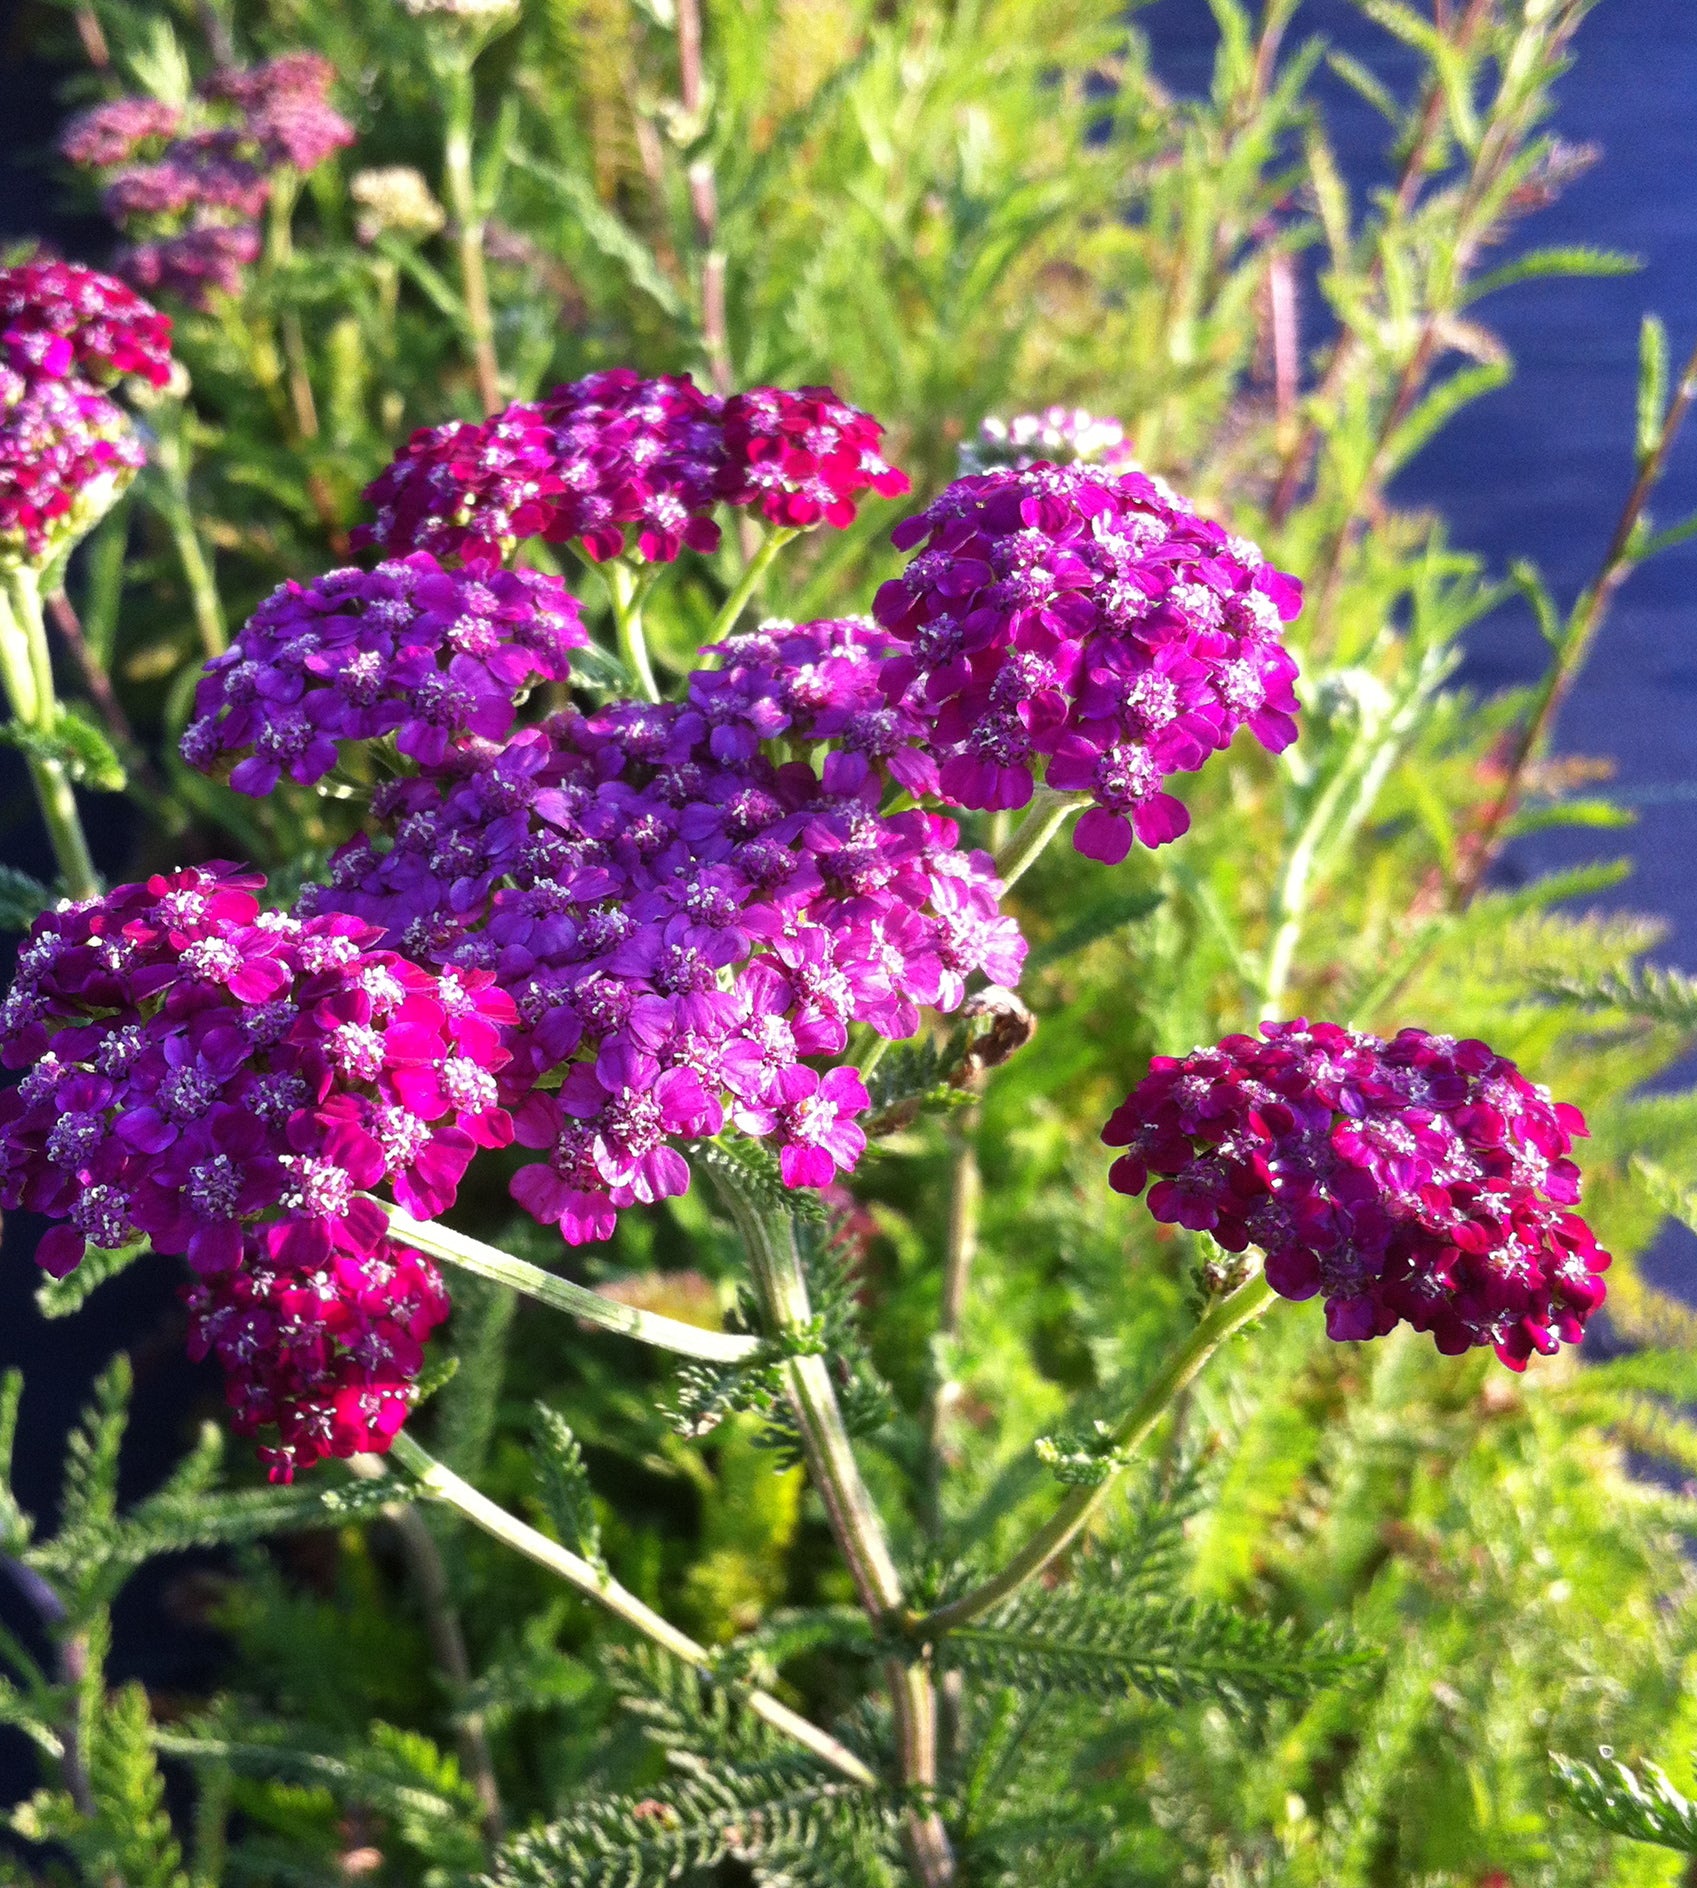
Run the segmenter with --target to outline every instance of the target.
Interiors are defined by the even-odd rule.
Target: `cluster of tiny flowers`
[[[447,571],[425,552],[366,571],[351,567],[333,571],[307,585],[287,581],[254,613],[228,651],[208,663],[181,746],[186,760],[204,770],[236,755],[230,783],[239,791],[263,797],[286,775],[301,785],[318,781],[337,764],[339,743],[393,736],[399,754],[431,766],[468,740],[499,744],[512,732],[516,702],[531,685],[567,679],[570,651],[587,643],[576,601],[560,579],[531,571]]]
[[[402,1205],[428,1219],[446,1209],[474,1152],[512,1139],[498,1081],[514,1007],[486,973],[431,973],[378,948],[373,928],[345,915],[302,920],[260,909],[258,875],[214,865],[157,878],[42,915],[21,950],[15,984],[0,1008],[0,1064],[26,1072],[0,1099],[0,1203],[61,1221],[41,1241],[37,1261],[54,1276],[74,1270],[89,1244],[110,1250],[145,1235],[159,1252],[183,1255],[199,1280],[189,1293],[197,1347],[220,1355],[239,1426],[276,1431],[267,1456],[278,1476],[325,1453],[384,1446],[400,1420],[423,1334],[446,1313],[446,1295],[424,1261],[386,1242],[387,1215],[364,1191],[386,1182]]]
[[[95,382],[134,372],[159,385],[170,375],[169,322],[123,284],[78,266],[38,260],[0,270],[0,563],[43,565],[85,534],[109,508],[144,462],[144,450],[123,410]]]
[[[1009,421],[992,415],[981,422],[977,439],[960,446],[960,467],[962,474],[976,474],[1005,465],[1024,470],[1042,461],[1053,464],[1092,463],[1114,473],[1140,470],[1123,424],[1115,418],[1091,414],[1087,409],[1053,405],[1037,413],[1019,414]]]
[[[175,293],[202,307],[212,291],[235,293],[261,246],[257,222],[270,200],[277,171],[310,172],[353,141],[353,127],[327,102],[334,68],[317,54],[295,52],[251,68],[219,70],[201,88],[190,113],[150,98],[123,98],[92,107],[72,120],[61,139],[60,152],[73,164],[102,174],[104,209],[135,241],[120,254],[116,267],[142,287]]]
[[[378,514],[354,539],[396,553],[420,549],[469,563],[499,563],[519,541],[575,542],[596,562],[634,550],[650,563],[673,561],[684,547],[711,552],[720,539],[712,511],[721,503],[752,509],[773,524],[801,529],[825,521],[842,527],[852,520],[858,495],[900,495],[909,483],[878,454],[881,426],[822,387],[790,392],[761,387],[723,400],[702,390],[686,375],[644,379],[629,369],[611,369],[557,388],[542,401],[513,404],[483,423],[454,422],[418,431],[365,494]]]
[[[1253,545],[1200,518],[1143,474],[1042,464],[964,477],[892,534],[898,549],[919,547],[903,575],[880,588],[873,614],[908,649],[883,669],[888,699],[925,719],[945,799],[969,808],[1016,808],[1029,802],[1039,770],[1050,788],[1089,796],[1073,836],[1079,852],[1111,864],[1123,860],[1134,839],[1154,847],[1185,832],[1189,813],[1163,784],[1227,746],[1241,726],[1273,752],[1295,739],[1295,663],[1279,639],[1280,626],[1301,608],[1298,581],[1270,568]]]
[[[1263,1024],[1263,1041],[1239,1035],[1181,1058],[1161,1057],[1104,1128],[1104,1142],[1127,1150],[1109,1173],[1116,1190],[1137,1195],[1154,1176],[1147,1202],[1156,1219],[1209,1233],[1226,1250],[1262,1249],[1268,1284],[1291,1300],[1325,1295],[1328,1334],[1339,1340],[1378,1337],[1405,1320],[1450,1355],[1488,1344],[1511,1369],[1581,1339],[1587,1319],[1602,1302],[1609,1256],[1575,1212],[1581,1181],[1568,1150],[1586,1126],[1577,1109],[1557,1102],[1486,1045],[1405,1028],[1391,1043],[1330,1024]]]
[[[820,775],[804,762],[777,763],[762,747],[782,710],[756,698],[738,710],[709,676],[694,700],[675,704],[618,703],[592,716],[565,715],[514,735],[498,753],[457,752],[446,767],[380,789],[373,802],[383,846],[361,839],[344,851],[305,908],[350,911],[380,926],[409,956],[492,972],[517,1005],[513,1085],[530,1089],[516,1116],[517,1138],[546,1156],[514,1178],[514,1197],[573,1244],[611,1236],[619,1210],[682,1193],[691,1174],[681,1143],[718,1134],[725,1126],[772,1141],[787,1185],[819,1187],[853,1167],[866,1141],[857,1119],[869,1097],[854,1067],[834,1066],[856,1024],[893,1039],[914,1033],[923,1007],[953,1010],[974,976],[1016,982],[1025,952],[987,855],[958,851],[953,823],[922,811],[880,816],[881,783],[860,753],[831,753]]]
[[[127,374],[137,374],[159,388],[171,375],[170,320],[126,285],[91,269],[47,259],[35,259],[0,271],[0,356],[13,371],[25,377],[65,379],[75,371],[98,383]]]

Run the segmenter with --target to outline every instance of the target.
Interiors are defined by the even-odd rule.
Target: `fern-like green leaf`
[[[37,916],[53,902],[53,895],[50,889],[29,875],[9,865],[0,865],[0,931],[26,931]]]
[[[1533,985],[1542,995],[1593,1012],[1605,1012],[1697,1030],[1697,980],[1672,969],[1644,966],[1629,974],[1606,970],[1587,977],[1561,973],[1533,974]]]
[[[562,1543],[595,1565],[602,1565],[600,1526],[595,1514],[593,1496],[579,1443],[563,1416],[540,1400],[534,1406],[533,1436],[536,1446],[535,1470],[543,1504],[558,1530]]]
[[[985,1617],[949,1631],[939,1647],[939,1659],[967,1673],[1017,1687],[1056,1688],[1102,1699],[1118,1699],[1133,1691],[1175,1706],[1206,1700],[1246,1715],[1276,1699],[1297,1697],[1336,1681],[1361,1663],[1360,1656],[1331,1642],[1301,1639],[1290,1627],[1251,1616],[1227,1606],[1119,1595],[1091,1580],[1053,1591],[1027,1591]]]
[[[692,1869],[709,1869],[730,1858],[761,1869],[853,1843],[856,1836],[877,1838],[889,1812],[877,1794],[824,1776],[794,1760],[776,1759],[753,1767],[716,1767],[661,1784],[641,1796],[603,1797],[504,1846],[498,1857],[493,1880],[503,1888],[660,1888]]]
[[[75,1269],[62,1278],[46,1277],[36,1290],[36,1303],[43,1316],[50,1319],[64,1318],[77,1312],[96,1289],[150,1251],[150,1241],[143,1239],[115,1250],[90,1246]]]
[[[93,1400],[69,1439],[61,1500],[61,1537],[110,1525],[116,1514],[119,1455],[127,1424],[132,1375],[127,1356],[119,1353],[95,1382]]]
[[[1551,1762],[1557,1789],[1571,1808],[1612,1833],[1697,1856],[1697,1806],[1678,1792],[1659,1766],[1647,1760],[1634,1767],[1615,1759],[1611,1750],[1604,1746],[1599,1752],[1603,1768],[1552,1751]]]

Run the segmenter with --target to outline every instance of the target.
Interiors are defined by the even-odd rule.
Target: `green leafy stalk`
[[[966,1594],[912,1622],[912,1632],[922,1638],[933,1638],[990,1610],[1043,1572],[1090,1522],[1113,1483],[1117,1471],[1128,1462],[1167,1413],[1177,1395],[1190,1384],[1227,1339],[1259,1318],[1275,1295],[1259,1271],[1211,1307],[1182,1345],[1174,1352],[1127,1415],[1103,1435],[1101,1457],[1109,1471],[1079,1484],[1004,1568]]]
[[[479,398],[486,414],[494,414],[502,405],[499,366],[495,347],[493,315],[488,290],[484,243],[485,231],[475,183],[472,146],[475,97],[469,49],[449,61],[446,70],[446,126],[443,154],[443,186],[454,227],[466,327]]]
[[[648,585],[642,577],[621,559],[614,558],[599,567],[607,586],[613,609],[619,654],[644,699],[658,703],[661,695],[650,661],[643,624],[643,600]]]
[[[483,1531],[562,1578],[668,1652],[701,1671],[711,1672],[713,1655],[618,1583],[608,1570],[559,1545],[497,1505],[435,1459],[404,1430],[395,1437],[391,1452],[427,1493],[452,1508]],[[743,1700],[750,1711],[854,1781],[871,1787],[877,1780],[864,1763],[836,1739],[765,1692],[752,1689]]]
[[[717,1363],[734,1363],[748,1360],[760,1351],[760,1340],[750,1336],[714,1331],[613,1301],[438,1223],[419,1221],[398,1206],[375,1200],[389,1218],[392,1236],[460,1269],[514,1290],[590,1323],[660,1348]]]
[[[1063,793],[1045,786],[1037,786],[1025,816],[1006,843],[995,854],[996,872],[1009,888],[1029,870],[1070,816],[1090,803],[1088,795]]]
[[[43,614],[39,573],[25,565],[7,566],[0,592],[0,679],[20,738],[37,800],[65,889],[72,898],[82,900],[99,896],[100,885],[78,811],[65,758],[55,748],[62,715],[55,694]]]
[[[705,640],[707,644],[717,644],[731,634],[766,573],[782,549],[801,533],[794,527],[774,527],[765,536],[753,556],[748,559],[742,572],[714,620]]]

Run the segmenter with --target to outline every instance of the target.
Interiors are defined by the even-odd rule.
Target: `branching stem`
[[[25,565],[6,568],[0,590],[0,683],[14,719],[27,734],[50,738],[58,716],[38,573]],[[64,888],[73,899],[98,897],[100,886],[65,763],[50,753],[26,750],[26,763]]]
[[[1089,795],[1064,793],[1046,786],[1037,786],[1024,817],[1007,842],[995,855],[996,872],[1006,886],[1011,887],[1034,863],[1070,816],[1090,803]]]
[[[862,1606],[876,1623],[887,1624],[902,1617],[903,1599],[899,1577],[881,1519],[856,1461],[826,1360],[813,1353],[789,1358],[785,1365],[786,1384],[812,1480],[824,1503],[834,1536],[848,1563]],[[937,1702],[929,1661],[919,1657],[890,1659],[885,1666],[895,1720],[903,1786],[917,1801],[907,1818],[906,1837],[911,1859],[924,1888],[946,1888],[955,1878],[954,1857],[940,1814],[928,1803],[937,1785]],[[791,1215],[751,1200],[730,1175],[716,1168],[712,1176],[740,1233],[766,1314],[778,1332],[806,1327],[813,1314]]]
[[[712,1673],[712,1654],[623,1587],[604,1567],[597,1566],[536,1531],[489,1499],[431,1455],[403,1429],[395,1438],[390,1451],[428,1494],[445,1503],[482,1530],[563,1579],[668,1652],[697,1669]],[[875,1786],[877,1778],[855,1754],[828,1733],[765,1692],[757,1689],[740,1694],[746,1707],[769,1725],[805,1747],[840,1773],[865,1786]]]
[[[644,699],[658,703],[661,695],[650,661],[642,617],[643,601],[650,583],[621,559],[612,559],[599,566],[612,603],[619,653]]]
[[[1162,1368],[1108,1439],[1122,1465],[1135,1453],[1170,1410],[1178,1394],[1197,1376],[1225,1340],[1260,1317],[1275,1295],[1260,1271],[1214,1304]],[[1049,1521],[1036,1531],[1003,1569],[960,1598],[910,1623],[912,1634],[926,1641],[985,1613],[1042,1573],[1086,1527],[1114,1484],[1114,1473],[1094,1485],[1080,1486],[1067,1495]]]
[[[389,1218],[391,1236],[462,1270],[521,1293],[599,1327],[672,1352],[722,1364],[746,1361],[761,1351],[760,1341],[755,1337],[711,1330],[615,1301],[440,1224],[420,1221],[398,1206],[375,1200]]]
[[[775,527],[768,531],[753,556],[748,559],[741,575],[715,618],[706,640],[710,644],[717,644],[730,635],[765,574],[780,551],[800,533],[794,527]]]

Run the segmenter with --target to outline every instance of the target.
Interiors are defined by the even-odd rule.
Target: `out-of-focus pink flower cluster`
[[[499,744],[513,730],[516,700],[534,684],[567,679],[570,651],[587,643],[576,600],[560,579],[530,571],[447,572],[425,552],[365,572],[354,567],[333,571],[309,584],[286,582],[256,611],[228,651],[208,663],[181,746],[191,764],[206,770],[224,756],[239,755],[230,780],[239,792],[266,795],[284,774],[301,785],[316,782],[336,765],[339,743],[394,736],[398,753],[416,762],[435,765],[470,738]]]
[[[278,171],[309,172],[354,140],[353,127],[327,102],[334,70],[318,53],[290,53],[252,68],[220,70],[201,86],[189,109],[147,97],[125,97],[91,107],[72,119],[61,138],[60,151],[72,163],[101,174],[107,215],[134,239],[117,257],[117,270],[142,288],[174,294],[201,308],[212,292],[237,293],[245,266],[256,260],[262,246],[257,221],[271,199]]]
[[[37,1260],[55,1276],[74,1269],[89,1244],[112,1250],[144,1234],[160,1252],[183,1255],[198,1278],[189,1293],[195,1349],[221,1357],[238,1426],[277,1432],[266,1454],[280,1478],[322,1455],[384,1445],[402,1418],[424,1335],[446,1314],[447,1298],[430,1264],[386,1239],[387,1217],[361,1191],[386,1182],[402,1204],[426,1219],[446,1209],[474,1152],[512,1139],[497,1079],[510,1059],[502,1038],[515,1013],[486,972],[432,973],[375,946],[376,930],[349,916],[298,919],[259,908],[260,876],[214,865],[118,888],[101,899],[47,913],[33,926],[0,1014],[0,1063],[26,1073],[0,1096],[0,1205],[42,1213],[61,1222],[42,1239]]]
[[[861,494],[900,495],[910,483],[880,455],[881,426],[825,388],[759,388],[723,399],[699,389],[687,375],[643,379],[630,369],[612,369],[557,388],[542,401],[513,404],[482,423],[455,422],[420,430],[365,494],[378,514],[354,539],[395,554],[419,549],[472,564],[499,563],[522,541],[576,542],[596,562],[634,550],[649,562],[672,562],[684,547],[710,552],[720,539],[712,514],[718,504],[749,509],[777,527],[851,523]]]
[[[1581,1178],[1569,1155],[1573,1137],[1587,1132],[1578,1109],[1558,1103],[1483,1043],[1404,1029],[1390,1042],[1338,1026],[1300,1021],[1262,1025],[1263,1041],[1238,1035],[1180,1058],[1162,1056],[1109,1121],[1102,1139],[1126,1150],[1109,1174],[1116,1190],[1137,1195],[1152,1180],[1147,1203],[1157,1219],[1209,1233],[1227,1251],[1262,1248],[1268,1284],[1288,1299],[1325,1296],[1328,1333],[1335,1339],[1371,1339],[1406,1321],[1451,1355],[1488,1344],[1514,1370],[1579,1338],[1602,1299],[1609,1257],[1576,1213]]]
[[[0,271],[0,562],[42,564],[84,535],[110,506],[145,460],[142,446],[125,414],[99,384],[132,373],[161,386],[170,374],[170,321],[125,285],[90,269],[38,258]]]
[[[1008,421],[992,415],[981,422],[976,438],[960,448],[960,468],[963,474],[977,474],[1005,465],[1022,471],[1042,462],[1061,465],[1087,461],[1115,473],[1141,470],[1122,422],[1114,418],[1095,415],[1085,408],[1054,405],[1037,412],[1020,414]]]
[[[378,837],[346,848],[306,908],[356,912],[421,960],[492,972],[517,1005],[514,1077],[539,1084],[517,1111],[518,1139],[546,1155],[514,1180],[514,1196],[573,1243],[610,1236],[619,1210],[683,1192],[690,1170],[678,1143],[714,1135],[727,1125],[774,1142],[786,1184],[819,1187],[853,1166],[866,1141],[856,1119],[869,1100],[853,1067],[820,1068],[842,1054],[857,1023],[888,1038],[913,1034],[923,1008],[954,1010],[973,976],[1016,982],[1026,946],[997,903],[1000,887],[987,854],[960,851],[953,823],[920,811],[880,815],[881,782],[860,754],[833,752],[819,775],[804,761],[780,762],[763,747],[776,705],[754,698],[733,713],[707,676],[684,704],[616,704],[592,716],[560,716],[488,753],[469,742],[443,765],[378,791]]]
[[[1164,787],[1169,776],[1197,768],[1244,727],[1273,752],[1295,739],[1295,665],[1278,632],[1300,609],[1300,584],[1266,564],[1256,547],[1194,514],[1143,475],[1042,464],[964,477],[892,534],[898,549],[918,549],[903,575],[880,588],[876,620],[909,647],[884,673],[888,700],[927,722],[943,798],[970,808],[1015,808],[1028,803],[1039,772],[1049,787],[1091,798],[1073,833],[1078,851],[1112,864],[1124,858],[1134,838],[1153,847],[1185,832],[1189,813]]]

